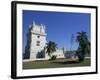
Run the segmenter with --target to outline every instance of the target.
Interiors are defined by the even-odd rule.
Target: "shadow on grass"
[[[79,64],[79,62],[77,61],[66,61],[62,62],[56,61],[51,63],[62,64]]]

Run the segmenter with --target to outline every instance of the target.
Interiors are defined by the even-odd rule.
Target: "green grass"
[[[49,61],[51,60],[39,61],[33,61],[27,62],[23,62],[23,69],[35,69],[48,68],[54,68],[67,67],[77,67],[86,66],[90,66],[91,64],[90,63],[90,59],[86,59],[82,62],[80,64],[77,60],[67,59],[56,59],[58,60]]]

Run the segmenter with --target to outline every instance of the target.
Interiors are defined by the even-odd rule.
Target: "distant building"
[[[32,25],[29,26],[29,30],[27,34],[27,43],[25,49],[25,58],[28,59],[38,60],[39,59],[49,59],[49,57],[47,53],[46,52],[46,47],[47,39],[46,41],[47,33],[45,31],[45,26],[41,24],[41,25],[34,24],[36,23],[34,22],[33,21]],[[61,49],[62,50],[58,49],[57,48],[56,52],[55,52],[51,54],[57,56],[57,58],[64,58],[64,51]]]

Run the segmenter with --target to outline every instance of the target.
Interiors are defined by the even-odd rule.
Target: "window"
[[[40,38],[40,36],[37,36],[37,38]]]
[[[40,46],[40,41],[37,41],[36,45],[39,46]]]
[[[40,41],[37,41],[37,43],[40,43]]]
[[[37,44],[37,46],[40,46],[40,44]]]

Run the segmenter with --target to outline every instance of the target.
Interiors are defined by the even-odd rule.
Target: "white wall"
[[[36,58],[37,53],[44,49],[44,48],[46,45],[46,36],[41,36],[40,34],[40,38],[37,38],[38,35],[34,34],[32,34],[31,46],[30,55],[31,60],[32,58]],[[37,41],[40,41],[40,46],[37,46]]]
[[[11,10],[10,12],[11,7],[10,9],[11,3],[10,5],[11,1],[10,3],[11,0],[0,0],[0,80],[11,80],[10,76],[11,70],[11,47],[10,49],[11,45],[11,12],[10,14]],[[100,80],[100,68],[99,70],[99,74],[85,75],[69,76],[59,77],[43,78],[42,79],[38,78],[34,79],[35,80]],[[52,2],[52,3],[54,2],[68,4],[68,3],[73,4],[81,4],[79,3],[86,5],[99,5],[99,11],[100,9],[100,0],[30,0],[32,1],[36,1],[40,2],[38,1],[46,2],[44,1],[48,2]],[[100,37],[99,35],[98,41],[100,41]],[[100,35],[100,28],[99,29],[98,27],[99,33]],[[99,22],[100,20],[100,16],[98,16],[99,18]],[[100,56],[100,55],[99,53],[98,56],[99,58]],[[26,79],[29,80],[34,80],[32,79]],[[100,62],[99,63],[99,68],[100,66]],[[98,61],[100,61],[100,58],[99,59]],[[100,25],[99,23],[99,28],[100,26]],[[100,15],[100,10],[99,13]],[[98,44],[100,44],[99,42]],[[100,47],[100,45],[98,46]],[[100,49],[99,50],[100,53]]]

